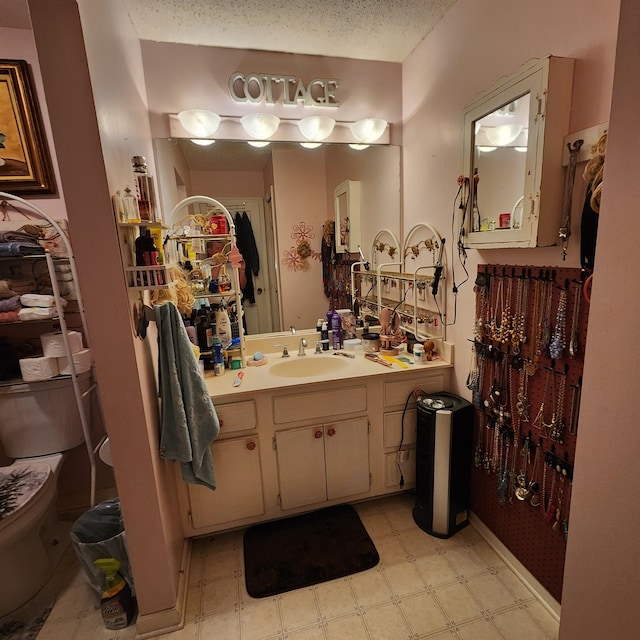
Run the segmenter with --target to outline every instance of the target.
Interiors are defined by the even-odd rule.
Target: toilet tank
[[[8,384],[0,387],[0,440],[6,455],[12,458],[21,458],[47,455],[64,451],[76,447],[84,442],[82,426],[71,379],[65,377],[39,382]],[[89,390],[91,383],[91,371],[77,375],[82,394]],[[90,417],[90,393],[83,398],[85,415]]]

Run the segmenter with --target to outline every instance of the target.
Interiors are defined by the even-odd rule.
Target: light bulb
[[[251,146],[258,148],[260,148],[268,146],[271,143],[268,141],[248,140],[247,143]]]
[[[319,147],[322,146],[322,142],[301,142],[300,145],[304,148],[310,149],[314,149]]]
[[[366,118],[353,123],[350,127],[352,133],[358,142],[363,143],[372,143],[379,139],[383,134],[388,123],[384,120],[379,118]]]
[[[240,120],[241,124],[246,133],[254,138],[261,140],[271,137],[276,133],[280,123],[280,119],[276,116],[272,114],[258,113],[244,115]]]
[[[211,136],[217,131],[221,119],[219,115],[210,111],[199,109],[182,110],[177,116],[183,128],[192,135],[197,138],[207,138]]]
[[[197,145],[205,147],[213,144],[217,141],[213,140],[205,139],[191,139],[191,142]]]
[[[335,120],[326,116],[309,116],[311,117],[304,118],[298,122],[298,127],[304,137],[312,141],[321,141],[330,136],[333,131],[335,124]]]

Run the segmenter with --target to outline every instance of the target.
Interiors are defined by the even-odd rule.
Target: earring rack
[[[401,246],[396,234],[386,229],[381,230],[375,237],[371,248],[372,264],[370,269],[365,261],[355,262],[351,268],[351,288],[354,301],[358,302],[361,310],[379,318],[383,308],[399,316],[399,327],[405,331],[414,334],[419,341],[430,339],[445,339],[445,313],[446,305],[444,255],[443,249],[444,241],[434,227],[425,222],[412,227]]]

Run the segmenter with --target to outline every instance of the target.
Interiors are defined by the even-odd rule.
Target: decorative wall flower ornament
[[[283,262],[289,270],[296,271],[305,271],[309,269],[309,257],[319,261],[322,259],[322,254],[312,248],[310,240],[315,239],[315,235],[312,225],[308,225],[303,221],[298,224],[293,225],[293,230],[290,237],[296,241],[296,246],[283,251]]]
[[[315,233],[313,233],[313,226],[307,226],[304,221],[299,223],[301,224],[293,226],[293,232],[290,237],[298,242],[298,243],[315,238]]]

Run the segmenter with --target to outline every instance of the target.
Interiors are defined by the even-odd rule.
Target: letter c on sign
[[[244,90],[244,78],[243,74],[239,72],[235,72],[230,76],[228,86],[230,95],[234,101],[242,103],[247,101],[246,93]],[[243,95],[241,96],[237,94],[235,90],[235,86],[236,82],[241,80],[243,83]]]

